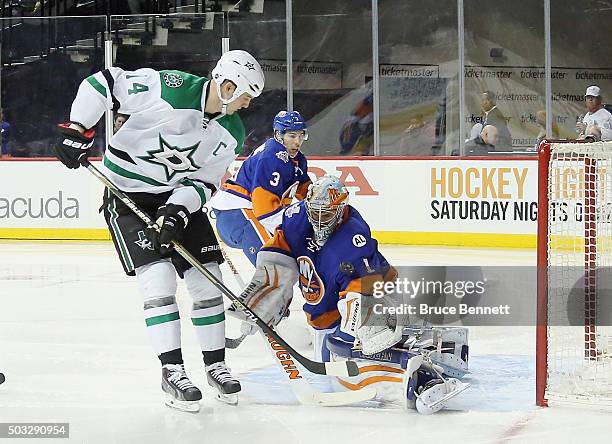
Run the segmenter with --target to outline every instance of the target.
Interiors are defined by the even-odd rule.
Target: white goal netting
[[[546,399],[612,405],[612,224],[612,143],[587,143],[551,144],[548,174],[548,271],[547,374]]]

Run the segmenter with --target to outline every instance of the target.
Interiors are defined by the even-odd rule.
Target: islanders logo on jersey
[[[306,256],[301,256],[297,258],[299,274],[299,284],[304,298],[307,304],[314,305],[318,304],[322,299],[325,293],[325,288],[322,280],[319,276],[311,259]]]

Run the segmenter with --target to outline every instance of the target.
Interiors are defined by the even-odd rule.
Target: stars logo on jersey
[[[166,72],[163,76],[164,82],[168,87],[172,88],[176,88],[181,87],[184,81],[182,77],[179,74],[175,73],[170,73]]]
[[[137,239],[134,243],[144,250],[154,250],[152,242],[146,237],[145,233],[142,230],[138,232],[139,241]]]
[[[192,157],[199,146],[200,142],[190,146],[182,148],[177,146],[173,146],[166,142],[160,134],[159,137],[159,149],[147,151],[148,156],[137,156],[137,157],[150,163],[159,165],[164,168],[166,175],[166,180],[169,181],[178,173],[194,172],[201,168],[193,161]]]
[[[325,288],[322,280],[319,276],[311,259],[307,256],[301,256],[297,258],[297,262],[299,273],[299,285],[306,303],[310,305],[316,305],[321,301],[325,293]]]

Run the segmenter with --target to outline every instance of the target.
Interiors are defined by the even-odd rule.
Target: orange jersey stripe
[[[305,199],[308,189],[309,185],[313,182],[309,181],[303,183],[298,186],[295,197],[300,201]]]
[[[267,247],[281,250],[287,252],[290,256],[291,252],[291,249],[288,244],[285,238],[283,231],[278,227],[276,227],[273,237],[266,241],[262,248]]]
[[[384,276],[380,274],[375,274],[366,276],[352,280],[343,291],[339,292],[340,298],[344,298],[348,292],[354,292],[366,295],[372,295],[374,291],[374,284],[381,281],[386,282],[395,280],[398,274],[396,269],[392,265]]]
[[[250,197],[250,193],[244,188],[239,185],[226,182],[222,185],[224,189],[233,191],[243,195],[246,197]]]
[[[354,384],[338,378],[338,382],[345,387],[351,390],[359,390],[369,385],[380,382],[390,382],[399,383],[403,382],[404,379],[390,376],[372,376],[374,377],[367,378],[363,380],[356,384]]]
[[[310,314],[305,312],[306,317],[308,322],[313,328],[318,329],[325,329],[329,328],[336,322],[341,318],[341,316],[338,310],[333,310],[328,312],[324,313],[313,320]]]
[[[251,198],[254,213],[258,217],[268,214],[278,209],[281,205],[281,201],[279,197],[273,193],[261,187],[256,187],[253,191]]]
[[[259,221],[251,209],[242,209],[242,211],[245,216],[250,222],[256,231],[262,243],[266,243],[271,238],[268,232],[265,228]]]
[[[368,365],[363,367],[359,367],[359,374],[366,373],[364,372],[379,371],[384,371],[392,373],[403,374],[406,372],[403,369],[392,367],[384,365]]]

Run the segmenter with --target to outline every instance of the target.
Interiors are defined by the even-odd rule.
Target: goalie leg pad
[[[287,311],[293,295],[293,285],[297,278],[297,274],[296,270],[274,263],[258,264],[254,275],[251,281],[240,296],[240,299],[267,324],[273,327],[279,323]]]

